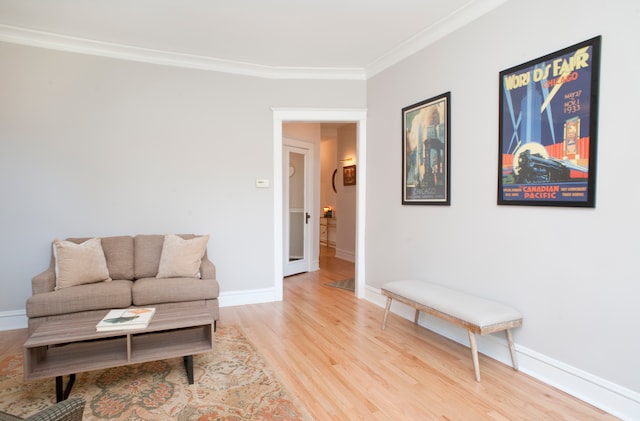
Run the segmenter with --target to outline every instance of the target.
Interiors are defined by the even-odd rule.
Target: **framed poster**
[[[601,37],[596,37],[548,55],[500,72],[499,85],[499,140],[498,205],[513,205],[595,207],[595,193],[598,93]]]
[[[345,166],[343,169],[343,185],[345,186],[349,186],[356,185],[356,168],[355,164],[350,166]]]
[[[440,95],[409,106],[402,109],[402,205],[450,205],[450,91]]]

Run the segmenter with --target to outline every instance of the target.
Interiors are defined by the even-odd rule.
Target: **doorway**
[[[274,109],[273,113],[274,183],[274,261],[275,266],[274,275],[274,298],[281,301],[283,297],[284,256],[283,235],[284,220],[283,215],[283,179],[285,175],[283,167],[283,134],[282,124],[288,122],[339,122],[356,123],[357,129],[357,141],[358,183],[356,187],[355,246],[355,295],[359,298],[364,297],[364,285],[365,275],[364,270],[365,248],[364,240],[366,175],[366,111],[358,109],[347,110],[343,109]],[[318,199],[313,199],[311,209],[322,209]]]

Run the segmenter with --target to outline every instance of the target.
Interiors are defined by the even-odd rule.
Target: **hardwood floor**
[[[284,278],[284,302],[222,308],[222,323],[239,324],[259,350],[270,362],[286,385],[294,392],[316,420],[612,420],[616,418],[484,355],[480,355],[482,382],[476,383],[469,348],[444,338],[395,315],[390,315],[386,331],[381,330],[383,309],[365,300],[357,300],[351,292],[326,286],[326,282],[351,278],[354,274],[354,265],[334,257],[331,249],[321,245],[321,270]]]
[[[231,324],[240,325],[254,345],[270,363],[283,382],[298,398],[315,420],[606,420],[612,420],[616,418],[490,358],[480,354],[482,383],[475,382],[469,349],[429,331],[395,315],[390,315],[386,331],[381,331],[383,309],[365,300],[357,300],[352,292],[327,286],[326,282],[354,277],[354,265],[334,257],[331,249],[321,245],[321,270],[284,278],[284,300],[280,302],[221,308],[220,326]],[[0,332],[0,356],[19,351],[26,337],[26,329]]]

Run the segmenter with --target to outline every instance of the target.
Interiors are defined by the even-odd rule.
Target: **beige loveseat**
[[[32,296],[28,298],[26,304],[29,332],[33,332],[44,320],[60,320],[86,315],[104,316],[107,310],[135,306],[162,308],[192,308],[199,305],[211,312],[214,321],[219,320],[219,287],[216,277],[216,266],[207,258],[206,245],[209,236],[182,235],[136,235],[99,238],[99,240],[87,238],[73,238],[60,242],[54,241],[51,263],[48,269],[32,279]],[[75,278],[64,279],[66,286],[61,283],[68,263],[76,264],[81,263],[71,259],[63,260],[61,244],[70,248],[90,243],[100,247],[103,252],[108,272],[97,279],[89,279],[92,267],[76,270]],[[181,242],[188,245],[197,241],[203,245],[202,255],[198,256],[193,273],[181,273],[180,269],[174,270],[168,260],[168,251],[182,246]],[[174,253],[184,261],[187,254]],[[172,238],[173,248],[165,244]],[[178,266],[184,263],[194,266],[194,262],[179,262]],[[162,264],[163,274],[158,274]]]

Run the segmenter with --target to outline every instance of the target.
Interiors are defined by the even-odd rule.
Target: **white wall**
[[[154,65],[0,43],[0,225],[4,240],[0,246],[0,289],[0,317],[24,313],[25,300],[31,293],[30,279],[49,265],[51,239],[73,236],[101,236],[146,233],[210,233],[209,254],[217,265],[223,306],[226,296],[273,289],[274,277],[273,189],[256,189],[255,179],[273,179],[273,107],[362,108],[365,103],[365,81],[301,81],[271,80]]]
[[[349,124],[341,127],[338,130],[337,154],[338,160],[338,174],[336,178],[336,187],[338,191],[336,199],[336,206],[338,210],[337,217],[336,242],[336,257],[350,261],[355,262],[356,224],[356,207],[357,185],[344,186],[343,170],[345,166],[357,165],[357,124]],[[352,161],[344,161],[350,157]]]
[[[321,167],[320,186],[320,212],[325,207],[329,206],[335,210],[337,194],[334,192],[332,182],[334,170],[337,170],[337,129],[333,127],[322,126],[320,152]]]
[[[636,134],[640,81],[633,73],[640,65],[639,34],[640,4],[634,0],[611,2],[542,0],[537,3],[509,1],[501,7],[368,81],[367,198],[366,244],[367,285],[377,288],[389,280],[407,278],[428,279],[508,303],[523,311],[524,325],[514,333],[520,351],[541,356],[598,383],[622,390],[640,405],[640,340],[637,334],[640,271],[637,265],[640,199],[636,186],[640,146]],[[497,206],[498,110],[498,72],[598,35],[602,35],[597,191],[596,209]],[[451,90],[451,188],[452,206],[401,206],[401,108]]]

